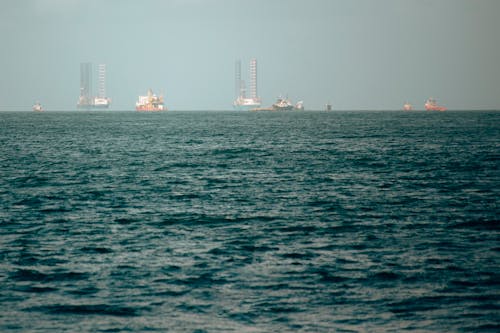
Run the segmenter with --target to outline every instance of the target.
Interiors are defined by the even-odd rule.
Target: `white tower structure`
[[[105,86],[106,66],[105,64],[99,64],[98,69],[98,97],[101,98],[105,98],[106,96]]]
[[[255,58],[250,61],[250,98],[256,100],[258,99],[257,86],[257,61]]]
[[[235,89],[236,99],[233,104],[234,108],[238,110],[251,110],[259,108],[261,104],[261,100],[258,96],[257,85],[257,59],[252,59],[250,63],[250,84],[249,88],[250,96],[247,97],[245,80],[242,79],[241,68],[241,60],[236,61],[235,70]]]
[[[96,108],[108,108],[110,104],[111,100],[107,97],[106,92],[106,65],[104,64],[99,64],[98,67],[98,95],[94,98],[94,102],[93,107]]]

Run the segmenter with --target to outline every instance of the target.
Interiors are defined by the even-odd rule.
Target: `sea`
[[[70,112],[0,112],[0,332],[495,332],[500,332],[500,111],[398,112],[394,111],[310,112],[176,112],[148,113],[104,111],[97,112],[76,111]]]

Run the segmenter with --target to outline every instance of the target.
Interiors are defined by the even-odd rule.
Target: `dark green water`
[[[150,114],[127,112],[48,112],[42,113],[0,112],[0,332],[270,332],[403,332],[498,331],[500,327],[500,112],[303,112],[299,113],[177,112]]]

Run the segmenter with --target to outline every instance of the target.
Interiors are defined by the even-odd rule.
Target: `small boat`
[[[429,98],[424,105],[426,110],[429,111],[446,111],[447,109],[446,107],[438,105],[435,99],[431,98]]]
[[[332,111],[332,105],[329,103],[328,102],[325,106],[325,110],[328,111]]]
[[[298,101],[300,102],[297,102],[294,108],[295,110],[300,111],[304,111],[304,105],[303,101]]]
[[[43,111],[42,105],[37,101],[33,106],[32,108],[34,110],[32,111],[41,112]]]
[[[285,111],[292,110],[294,107],[292,103],[286,98],[279,97],[276,102],[272,105],[273,110],[278,111]]]
[[[411,104],[407,102],[403,105],[403,110],[405,111],[409,111],[413,110],[413,108],[412,104]]]

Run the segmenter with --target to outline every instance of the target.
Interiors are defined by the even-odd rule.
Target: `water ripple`
[[[315,332],[406,332],[499,331],[500,277],[499,188],[500,113],[494,112],[399,113],[395,112],[292,112],[288,113],[172,112],[156,115],[120,112],[48,112],[41,114],[3,112],[0,116],[0,278],[0,331],[5,332]]]

